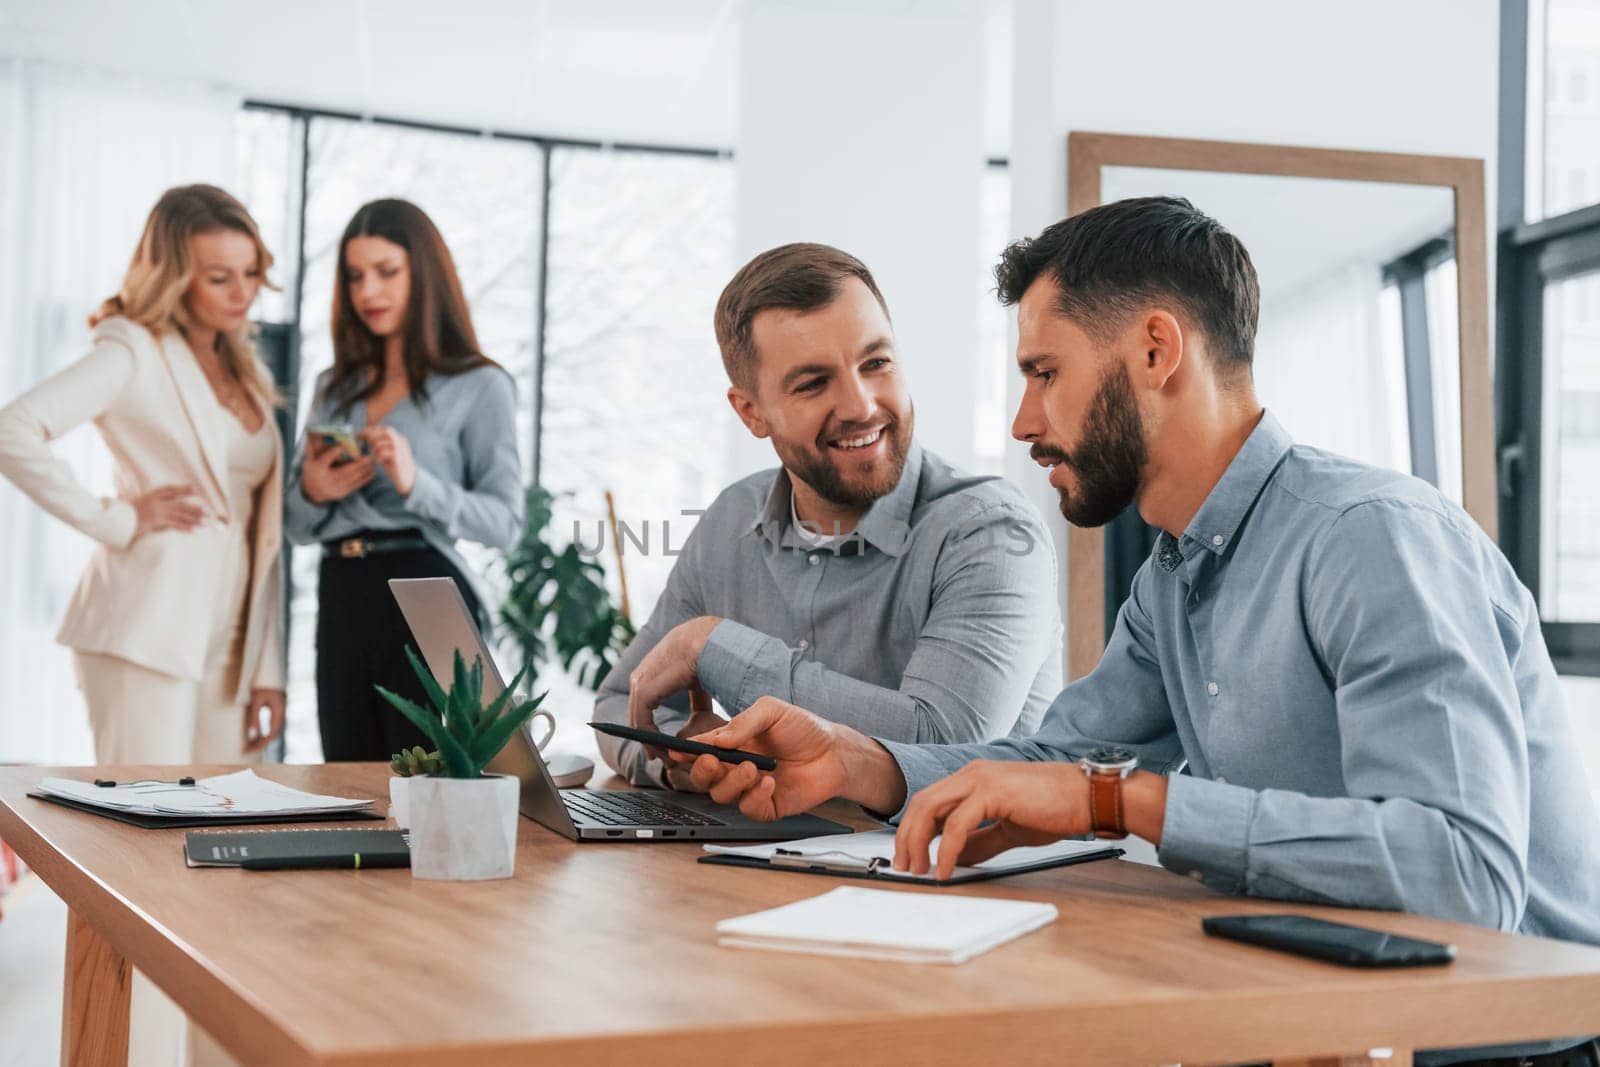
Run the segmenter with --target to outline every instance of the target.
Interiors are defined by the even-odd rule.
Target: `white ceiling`
[[[742,0],[318,0],[276,0],[267,4],[228,0],[0,0],[0,54],[174,81],[203,82],[259,99],[467,126],[604,140],[731,148],[737,131],[737,41]],[[984,0],[991,13],[986,51],[990,90],[990,155],[1003,154],[1009,131],[1010,0]]]
[[[49,0],[0,0],[0,52],[163,79],[204,82],[263,99],[463,125],[584,137],[722,146],[730,143],[734,122],[736,0],[525,0],[275,0],[267,4],[218,0]]]

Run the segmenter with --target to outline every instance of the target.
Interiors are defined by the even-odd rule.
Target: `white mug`
[[[529,738],[538,750],[543,752],[551,741],[556,730],[556,721],[552,712],[545,709],[536,710],[524,727],[528,732]],[[533,740],[532,723],[541,717],[548,721],[548,728],[545,732],[543,737],[537,740]]]

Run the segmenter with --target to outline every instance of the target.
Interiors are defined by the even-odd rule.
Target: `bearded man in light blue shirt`
[[[1532,599],[1492,540],[1460,509],[1423,481],[1297,445],[1255,398],[1251,372],[1259,293],[1244,246],[1185,200],[1147,197],[1094,208],[1007,248],[997,273],[1002,300],[1018,304],[1018,362],[1027,384],[1012,432],[1048,470],[1068,522],[1095,527],[1132,504],[1162,533],[1132,587],[1098,667],[1060,693],[1034,736],[985,744],[911,746],[817,719],[787,702],[764,700],[700,741],[777,755],[775,774],[701,757],[690,770],[695,785],[759,818],[782,816],[839,795],[900,818],[895,867],[927,872],[930,840],[940,831],[939,876],[1012,847],[1099,832],[1130,832],[1156,844],[1163,865],[1232,893],[1420,913],[1522,933],[1600,944],[1600,830]],[[1596,1064],[1596,1049],[1570,1037],[1508,1049],[1440,1049],[1417,1055],[1417,1064],[1453,1064],[1514,1055],[1533,1063]]]

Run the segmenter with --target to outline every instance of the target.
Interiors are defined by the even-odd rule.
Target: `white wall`
[[[1288,4],[1271,0],[1230,0],[1226,8],[1177,0],[1146,0],[1137,4],[1059,4],[1048,0],[1015,0],[1012,153],[1014,235],[1034,233],[1065,214],[1066,134],[1078,130],[1483,157],[1490,186],[1487,218],[1493,220],[1498,80],[1498,7],[1494,0],[1345,0],[1338,4]],[[1020,448],[1009,451],[1007,470],[1052,515],[1055,498]],[[1009,399],[1015,405],[1021,384],[1014,378]]]
[[[803,240],[833,244],[861,258],[873,272],[888,303],[916,405],[918,437],[927,445],[963,468],[973,466],[972,366],[979,341],[973,263],[979,249],[979,185],[984,159],[985,6],[971,0],[789,4],[776,0],[751,0],[743,15],[739,82],[737,234],[738,261],[784,242]],[[740,426],[730,472],[734,476],[777,463],[768,442],[754,442]]]

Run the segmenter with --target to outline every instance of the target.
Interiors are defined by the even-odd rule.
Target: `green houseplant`
[[[538,713],[544,694],[530,699],[517,699],[523,671],[492,701],[483,700],[483,666],[477,661],[468,669],[459,650],[454,655],[452,686],[446,692],[414,651],[407,649],[408,660],[432,706],[427,709],[378,685],[379,694],[418,728],[435,747],[434,753],[421,752],[421,745],[393,757],[396,772],[410,775],[404,786],[405,806],[404,821],[409,824],[413,877],[461,880],[509,877],[514,870],[519,784],[515,777],[483,773],[485,768],[529,718]]]
[[[448,694],[410,647],[405,650],[409,663],[433,706],[430,711],[380,686],[375,687],[381,696],[416,726],[434,744],[435,752],[416,758],[414,752],[397,754],[391,765],[406,761],[408,757],[416,761],[407,773],[421,769],[425,775],[469,779],[479,778],[486,766],[511,738],[515,731],[537,712],[545,694],[519,702],[515,696],[527,670],[521,671],[495,700],[486,705],[482,701],[483,666],[477,661],[468,669],[459,650],[454,655],[453,684]]]
[[[516,647],[523,671],[532,686],[542,665],[555,660],[583,687],[593,690],[612,668],[636,632],[627,615],[614,604],[605,584],[605,570],[597,560],[585,556],[575,541],[558,552],[548,540],[555,496],[549,490],[533,485],[525,494],[525,527],[521,538],[503,559],[509,586],[499,613],[506,634]]]

